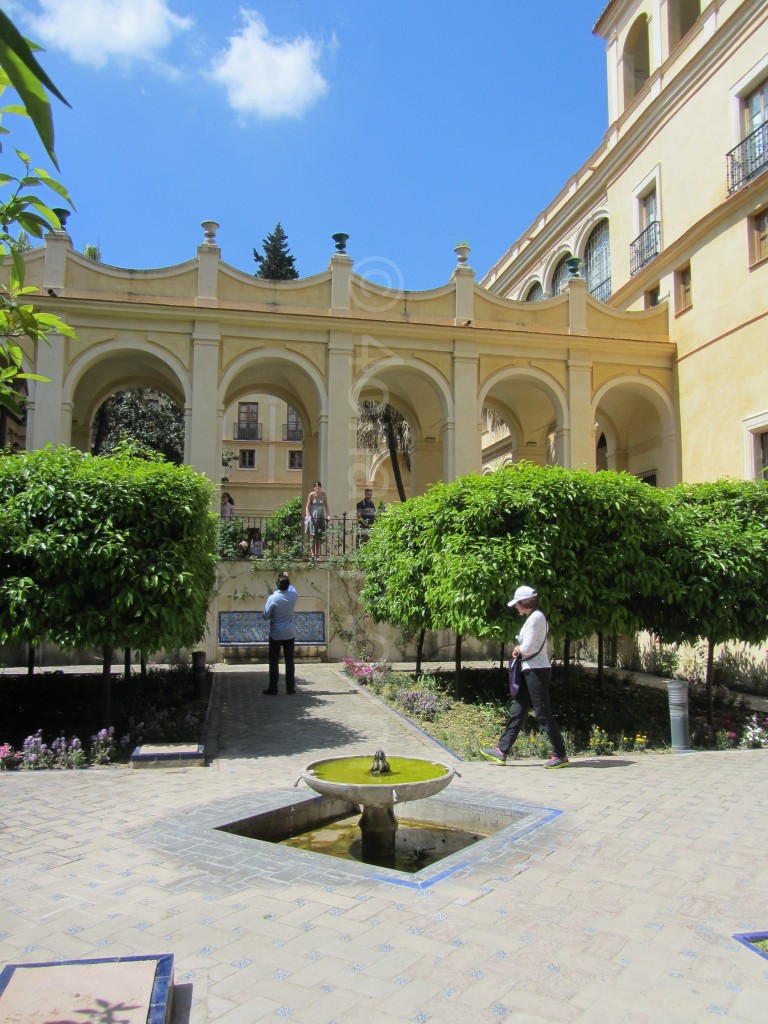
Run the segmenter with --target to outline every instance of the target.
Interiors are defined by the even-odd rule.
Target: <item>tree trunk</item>
[[[563,668],[563,679],[566,690],[566,692],[570,684],[570,649],[571,641],[569,637],[565,637],[563,643],[563,652],[562,656]]]
[[[401,502],[405,502],[406,498],[402,478],[397,447],[397,443],[391,416],[385,412],[384,423],[388,449],[392,466],[393,473],[397,489]]]
[[[131,674],[132,654],[130,646],[124,649],[124,679],[127,684],[130,680]]]
[[[97,411],[95,418],[95,434],[91,449],[92,455],[99,455],[106,437],[109,421],[108,406],[105,401]]]
[[[713,699],[714,665],[714,644],[711,640],[707,640],[706,680],[707,718],[709,726],[714,729],[714,704]]]
[[[500,652],[500,660],[499,667],[502,672],[504,668],[505,656],[505,644],[506,643],[502,642]]]
[[[455,667],[456,683],[458,683],[462,665],[462,638],[461,634],[456,634],[455,653]]]
[[[27,671],[28,677],[30,680],[34,676],[36,659],[36,645],[33,643],[29,643],[28,648]]]
[[[604,642],[603,633],[599,631],[597,635],[598,643],[597,668],[597,673],[596,678],[598,695],[602,697],[603,691],[603,677],[604,655]]]
[[[112,679],[111,674],[113,651],[112,647],[108,645],[103,646],[102,691],[102,711],[103,727],[108,728],[111,723],[112,713]]]
[[[423,652],[426,631],[426,627],[423,627],[419,633],[416,652],[416,664],[415,669],[417,675],[420,675],[422,670]]]
[[[146,652],[140,652],[140,674],[142,682],[145,682],[147,677],[147,657]]]

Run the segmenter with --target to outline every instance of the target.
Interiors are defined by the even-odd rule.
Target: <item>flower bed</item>
[[[393,671],[387,662],[347,658],[341,665],[345,672],[413,720],[428,733],[464,759],[480,759],[479,746],[495,744],[503,727],[510,702],[506,688],[506,671],[497,668],[462,670],[457,681],[454,673],[439,673],[417,677]],[[671,736],[667,692],[607,675],[600,693],[594,676],[573,665],[568,682],[563,678],[561,665],[554,665],[551,699],[569,754],[606,755],[668,749]],[[691,734],[694,746],[728,748],[768,747],[768,716],[751,714],[740,697],[718,686],[716,696],[716,722],[714,730],[705,723],[705,696],[702,689],[692,685],[690,697]],[[531,714],[512,751],[513,758],[550,756],[549,744]]]
[[[195,701],[191,670],[182,666],[177,668],[150,668],[144,680],[136,674],[127,682],[121,677],[113,676],[113,721],[105,726],[100,720],[102,679],[99,674],[71,675],[60,672],[38,674],[32,677],[0,676],[0,719],[4,733],[0,738],[0,770],[76,769],[128,760],[134,748],[143,743],[199,742],[208,700]]]

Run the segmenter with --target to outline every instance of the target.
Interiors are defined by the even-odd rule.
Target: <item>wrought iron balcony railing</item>
[[[768,120],[750,134],[737,146],[726,155],[727,165],[727,190],[729,195],[744,187],[748,182],[768,168]]]
[[[299,442],[303,441],[303,426],[300,424],[296,425],[292,424],[283,424],[283,440],[288,441]]]
[[[661,241],[660,222],[652,221],[648,226],[630,245],[630,273],[632,277],[661,252]]]
[[[262,440],[262,423],[251,420],[237,420],[233,426],[233,438],[236,440]]]
[[[611,278],[610,276],[603,280],[589,286],[589,293],[597,300],[605,302],[609,299],[612,293],[611,282]]]

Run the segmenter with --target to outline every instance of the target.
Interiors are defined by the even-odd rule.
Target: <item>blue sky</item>
[[[606,129],[604,43],[590,32],[606,0],[389,0],[256,0],[251,7],[223,0],[26,0],[2,5],[26,34],[46,47],[41,62],[73,108],[53,102],[60,179],[69,189],[77,210],[67,225],[76,248],[98,243],[106,264],[136,268],[168,266],[191,258],[202,239],[201,220],[217,220],[223,260],[249,273],[256,270],[251,252],[281,220],[302,277],[324,270],[333,251],[332,233],[345,230],[357,270],[378,283],[413,290],[445,284],[455,264],[453,245],[465,238],[473,248],[470,262],[479,278],[530,223],[599,144]],[[29,130],[7,117],[12,143],[31,152],[35,165],[48,166]]]

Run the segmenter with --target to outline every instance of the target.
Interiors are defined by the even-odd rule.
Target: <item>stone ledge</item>
[[[139,768],[160,768],[184,766],[203,766],[205,761],[205,750],[203,744],[183,743],[171,743],[169,744],[144,744],[135,748],[131,756],[130,767]]]

